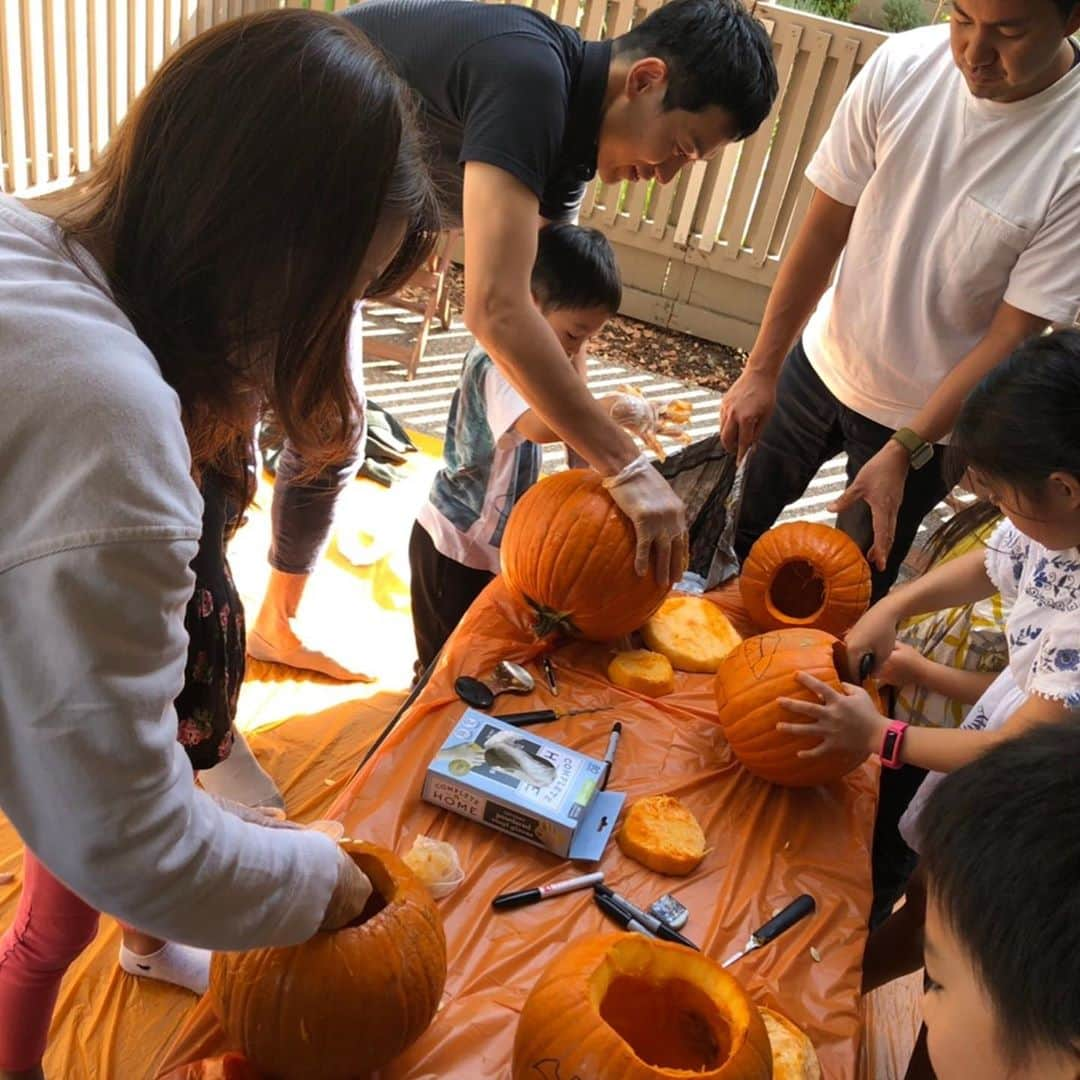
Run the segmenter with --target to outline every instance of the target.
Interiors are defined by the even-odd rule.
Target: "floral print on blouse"
[[[1001,592],[1003,601],[1011,607],[1006,624],[1010,669],[1018,686],[1026,693],[1065,703],[1071,709],[1080,709],[1080,548],[1052,552],[1028,537],[1007,520],[1000,524],[987,543],[986,566],[988,575]]]
[[[243,608],[225,556],[226,540],[231,525],[228,501],[216,477],[208,473],[203,479],[204,516],[199,549],[191,565],[196,577],[195,589],[186,609],[185,626],[190,640],[184,686],[175,703],[178,720],[178,739],[196,770],[208,770],[228,756],[232,748],[234,715],[245,670],[245,633]]]

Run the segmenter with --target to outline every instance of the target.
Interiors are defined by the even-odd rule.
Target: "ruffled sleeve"
[[[1074,630],[1066,635],[1060,625],[1049,629],[1041,636],[1039,647],[1031,678],[1027,686],[1028,691],[1048,699],[1061,702],[1071,709],[1080,709],[1080,635]]]

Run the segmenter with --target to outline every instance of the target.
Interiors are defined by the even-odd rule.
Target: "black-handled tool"
[[[516,727],[520,727],[548,723],[567,717],[597,712],[609,711],[615,706],[609,706],[589,709],[582,709],[559,712],[550,709],[529,711],[499,715],[494,718]]]
[[[727,959],[721,966],[726,968],[747,954],[766,945],[807,916],[814,912],[816,905],[815,900],[808,894],[801,894],[776,915],[751,934],[744,948]]]
[[[866,652],[860,659],[859,663],[858,676],[860,684],[865,683],[874,670],[876,658],[873,652]]]

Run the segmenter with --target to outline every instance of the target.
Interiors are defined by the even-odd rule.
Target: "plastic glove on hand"
[[[663,461],[666,457],[666,453],[659,439],[660,434],[675,439],[685,445],[691,441],[691,437],[683,429],[690,419],[693,407],[690,403],[676,399],[661,406],[645,398],[638,388],[631,386],[622,386],[610,408],[610,414],[613,420],[625,429],[635,435]]]

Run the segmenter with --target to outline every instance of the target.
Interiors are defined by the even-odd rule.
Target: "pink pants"
[[[50,1022],[62,979],[68,968],[96,936],[99,915],[51,874],[28,849],[24,852],[22,893],[14,922],[0,940],[0,1068],[14,1071],[27,1070],[40,1064],[44,1054]]]

